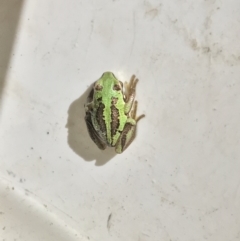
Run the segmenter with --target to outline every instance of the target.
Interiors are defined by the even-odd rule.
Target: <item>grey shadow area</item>
[[[2,96],[4,87],[6,83],[5,84],[8,69],[12,67],[10,66],[9,66],[16,34],[17,29],[20,18],[21,12],[21,10],[23,6],[24,1],[22,0],[0,0],[0,109],[2,106]]]
[[[87,128],[85,121],[85,112],[84,105],[91,90],[93,86],[90,86],[84,94],[79,98],[72,102],[68,110],[68,119],[66,127],[68,128],[68,143],[70,147],[75,153],[81,157],[86,161],[91,161],[96,160],[95,166],[101,166],[105,164],[110,160],[116,155],[114,148],[108,148],[103,151],[99,149],[91,139],[88,133]]]

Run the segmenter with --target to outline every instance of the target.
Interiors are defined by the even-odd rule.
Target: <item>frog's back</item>
[[[96,126],[96,130],[99,134],[100,138],[109,146],[115,146],[116,143],[126,123],[127,117],[124,111],[125,105],[124,97],[123,96],[122,83],[116,79],[114,75],[110,72],[106,72],[95,84],[95,88],[93,100],[94,102],[94,107],[93,118],[94,126]]]

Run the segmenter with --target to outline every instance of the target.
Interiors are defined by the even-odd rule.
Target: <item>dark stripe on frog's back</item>
[[[111,104],[112,104],[111,109],[113,110],[111,119],[112,117],[115,121],[111,123],[111,127],[112,141],[112,146],[115,146],[124,128],[127,118],[124,111],[125,102],[124,102],[122,94],[117,97],[113,97]],[[115,118],[114,116],[115,114]],[[117,119],[116,117],[117,115]]]
[[[118,99],[113,97],[111,103],[111,121],[112,119],[111,124],[111,135],[114,136],[117,132],[119,128],[120,123],[119,118],[119,112],[117,108],[116,107],[117,101]]]
[[[96,117],[97,123],[99,128],[103,135],[104,134],[106,137],[106,125],[105,123],[103,114],[104,110],[105,107],[103,103],[101,102],[98,107],[96,111]]]

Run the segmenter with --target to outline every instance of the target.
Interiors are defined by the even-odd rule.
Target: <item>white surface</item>
[[[194,240],[229,241],[240,240],[240,152],[239,148],[240,94],[240,4],[239,0],[221,1],[163,1],[122,0],[108,1],[53,0],[49,1],[25,1],[19,20],[18,26],[1,100],[0,173],[0,237],[4,240],[94,240],[179,241]],[[123,154],[116,156],[112,150],[100,152],[90,139],[85,128],[83,106],[89,86],[107,70],[114,72],[121,80],[126,81],[135,73],[140,80],[137,87],[138,113],[145,113],[147,117],[139,122],[137,138]]]

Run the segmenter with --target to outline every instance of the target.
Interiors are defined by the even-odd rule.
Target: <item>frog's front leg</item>
[[[136,125],[139,120],[145,116],[144,114],[143,114],[138,117],[136,117],[137,105],[137,101],[135,101],[134,104],[133,109],[131,112],[130,116],[127,120],[123,130],[116,144],[115,149],[116,153],[120,154],[121,153],[129,146],[134,139],[136,134]]]
[[[102,150],[106,149],[106,147],[107,145],[103,142],[99,136],[99,135],[95,129],[94,129],[91,118],[91,113],[87,111],[86,113],[85,120],[87,126],[88,132],[91,138],[98,147],[98,148]]]

